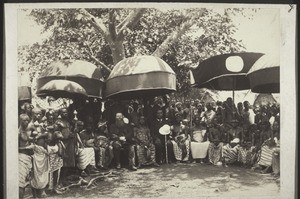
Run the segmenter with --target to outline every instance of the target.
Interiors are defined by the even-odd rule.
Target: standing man
[[[69,122],[68,111],[65,107],[60,110],[60,116],[61,118],[56,121],[56,125],[58,126],[58,130],[62,133],[62,140],[65,147],[62,156],[63,156],[63,160],[62,177],[63,178],[67,176],[71,168],[75,168],[75,162],[76,158],[75,153],[77,141],[76,139],[76,135],[72,130],[71,123]]]
[[[159,133],[159,129],[164,125],[169,123],[168,122],[163,116],[163,111],[162,109],[158,109],[156,112],[156,117],[150,121],[150,132],[154,141],[155,148],[156,152],[156,161],[158,164],[162,164],[164,160],[165,155],[165,140],[164,136]],[[172,146],[171,146],[167,148],[172,148]]]

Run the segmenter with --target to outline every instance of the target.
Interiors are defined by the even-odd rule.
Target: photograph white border
[[[280,188],[280,198],[295,198],[296,146],[296,67],[296,4],[293,9],[287,4],[283,5],[263,4],[234,4],[212,3],[132,3],[126,3],[43,3],[11,4],[5,4],[5,61],[6,59],[5,68],[5,111],[4,136],[5,140],[4,159],[5,159],[4,166],[6,170],[5,188],[6,198],[18,198],[18,135],[17,131],[18,127],[18,94],[17,89],[18,85],[17,60],[17,14],[18,9],[33,8],[70,8],[74,7],[89,8],[93,7],[106,8],[119,7],[123,8],[144,7],[165,7],[172,8],[173,6],[178,7],[179,4],[181,8],[188,7],[204,7],[209,8],[224,7],[251,8],[276,8],[280,9],[281,38],[280,61],[281,66],[280,69],[280,86],[281,132],[281,165]]]

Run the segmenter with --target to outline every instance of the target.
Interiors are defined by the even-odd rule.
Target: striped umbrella
[[[59,60],[61,61],[56,61],[52,63],[41,72],[40,76],[37,80],[37,96],[44,95],[41,92],[41,88],[46,84],[52,80],[65,80],[72,81],[78,84],[83,88],[84,88],[88,96],[89,97],[98,98],[102,98],[102,91],[104,83],[101,79],[101,73],[99,69],[93,64],[89,62],[80,60]]]
[[[247,75],[249,79],[250,83],[251,91],[257,93],[279,93],[280,91],[280,78],[279,74],[280,68],[279,69],[280,64],[279,55],[265,55],[261,57],[261,58],[257,60],[249,71]]]
[[[161,59],[157,57],[151,56],[137,56],[124,59],[118,63],[113,69],[111,73],[106,82],[106,92],[105,94],[107,98],[117,98],[121,99],[138,98],[142,98],[148,96],[156,96],[166,94],[171,92],[176,91],[176,77],[175,73],[168,64]]]

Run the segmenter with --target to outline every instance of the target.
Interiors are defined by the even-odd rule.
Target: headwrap
[[[177,102],[176,101],[175,106],[182,105],[182,103],[181,102]]]
[[[23,120],[28,120],[29,122],[30,119],[28,115],[26,114],[20,114],[19,118],[21,122]]]
[[[80,126],[84,126],[84,122],[79,120],[76,122],[76,125]]]
[[[36,107],[32,109],[32,112],[35,113],[41,113],[42,111],[40,108]]]

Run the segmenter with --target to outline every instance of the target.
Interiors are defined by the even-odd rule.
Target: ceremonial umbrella
[[[29,73],[25,72],[18,72],[18,100],[21,101],[31,101],[32,95],[31,89],[31,85]]]
[[[224,54],[211,57],[199,63],[198,67],[192,70],[193,77],[195,81],[194,87],[202,88],[206,88],[216,90],[226,90],[224,91],[233,90],[233,102],[234,100],[234,90],[243,90],[250,89],[249,81],[246,75],[252,66],[264,53],[242,52],[243,53],[236,53]]]
[[[144,98],[148,96],[154,96],[163,95],[171,92],[176,91],[176,77],[175,73],[168,64],[161,59],[157,57],[151,56],[137,56],[135,57],[125,58],[115,65],[108,78],[106,82],[106,87],[105,96],[108,98],[127,99],[140,98]]]
[[[37,80],[37,95],[40,96],[41,94],[41,88],[50,81],[55,80],[67,80],[72,81],[78,84],[85,89],[86,93],[87,93],[88,97],[97,98],[102,98],[102,91],[104,83],[101,79],[101,74],[100,70],[93,64],[89,62],[80,60],[62,60],[53,62],[43,70],[41,72],[40,76]]]
[[[250,83],[251,91],[257,93],[279,93],[280,89],[280,80],[279,73],[280,59],[279,61],[280,56],[278,55],[264,55],[257,60],[249,71],[247,75],[249,79]]]
[[[60,80],[52,80],[48,82],[39,89],[39,95],[44,96],[52,96],[56,98],[62,97],[67,98],[74,99],[83,98],[88,98],[87,92],[86,91],[82,86],[75,82],[67,80],[63,80],[59,79]]]

